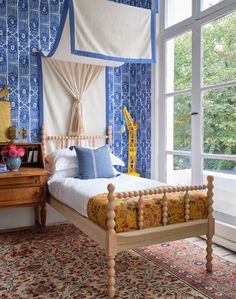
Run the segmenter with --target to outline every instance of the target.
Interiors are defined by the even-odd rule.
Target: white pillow
[[[112,165],[123,166],[125,166],[125,164],[122,160],[112,153],[110,153],[112,162]]]
[[[62,149],[56,150],[52,152],[48,155],[47,156],[45,160],[46,162],[46,167],[49,171],[53,172],[62,170],[67,169],[78,167],[78,160],[75,151],[71,151],[70,149],[66,148],[67,149]]]
[[[114,176],[119,176],[117,175],[123,174],[117,170],[113,165],[112,167]]]
[[[73,178],[78,176],[78,167],[73,168],[65,169],[58,171],[56,171],[52,174],[55,175],[62,177],[71,177]]]
[[[46,167],[49,171],[53,172],[78,167],[78,161],[75,150],[71,150],[68,148],[64,149],[55,150],[48,155],[47,156],[45,160],[46,162]],[[110,152],[112,163],[112,165],[123,166],[125,166],[124,162],[119,158],[113,154],[111,153]]]

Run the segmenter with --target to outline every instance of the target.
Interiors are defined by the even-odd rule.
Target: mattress
[[[122,174],[116,177],[108,179],[103,178],[86,180],[81,180],[67,175],[63,172],[59,171],[52,175],[48,181],[48,187],[50,194],[62,202],[74,209],[82,215],[88,217],[87,211],[88,203],[90,198],[96,195],[107,193],[107,185],[111,183],[115,184],[115,191],[118,192],[130,191],[139,190],[161,186],[166,185],[157,181],[147,179],[124,174]]]
[[[115,192],[131,191],[163,186],[164,184],[153,180],[122,174],[120,176],[109,179],[98,179],[82,180],[55,173],[48,182],[49,192],[56,198],[72,208],[82,215],[88,217],[89,219],[105,229],[106,229],[107,195],[107,185],[112,182],[116,187]],[[115,228],[116,232],[123,232],[138,228],[138,197],[124,199],[116,199],[115,202],[116,223]],[[143,196],[144,202],[144,228],[153,227],[162,225],[162,194],[152,194],[154,195]],[[168,210],[167,224],[181,223],[185,221],[184,210],[185,210],[184,195],[183,191],[182,192],[167,194]],[[189,220],[203,219],[207,218],[207,210],[208,206],[206,192],[196,191],[189,192],[190,198],[190,209]]]
[[[121,199],[115,199],[115,232],[124,232],[139,228],[138,223],[138,196],[133,198]],[[151,195],[143,196],[144,203],[143,210],[143,228],[157,227],[162,225],[162,198],[163,194],[155,194]],[[183,192],[176,193],[167,194],[167,205],[168,207],[167,224],[181,223],[185,222],[185,201]],[[91,198],[88,203],[88,215],[89,219],[105,229],[107,229],[106,217],[107,211],[107,194],[100,194]],[[207,219],[207,197],[205,193],[200,191],[191,191],[189,194],[189,220]]]

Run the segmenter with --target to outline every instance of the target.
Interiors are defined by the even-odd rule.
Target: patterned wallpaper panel
[[[113,152],[125,162],[126,167],[119,169],[125,172],[127,171],[128,159],[128,131],[126,126],[126,133],[121,134],[121,123],[123,115],[122,111],[124,104],[127,108],[135,122],[139,124],[139,127],[137,133],[137,171],[144,177],[150,178],[151,174],[151,65],[147,64],[126,64],[121,67],[107,68],[107,110],[109,122],[113,127]],[[149,9],[151,6],[151,0],[116,0],[115,2],[124,3]]]
[[[107,94],[108,100],[108,106],[109,124],[112,124],[113,128],[113,152],[122,159],[127,166],[128,156],[128,132],[127,127],[125,133],[121,134],[121,123],[123,115],[122,110],[124,105],[126,106],[131,115],[139,126],[137,133],[137,171],[144,177],[150,177],[151,165],[150,166],[151,160],[151,66],[142,64],[125,64],[124,66],[117,68],[107,68],[108,86]],[[127,167],[120,170],[127,171]]]
[[[28,139],[31,141],[40,141],[39,120],[38,74],[37,55],[32,52],[33,49],[49,50],[54,42],[59,22],[63,7],[64,0],[0,0],[0,89],[7,83],[10,87],[10,93],[9,98],[11,103],[12,113],[12,123],[20,127],[25,127],[29,129],[30,135]],[[121,128],[122,106],[126,104],[135,121],[139,123],[138,138],[138,170],[142,176],[149,177],[150,173],[151,149],[151,72],[150,65],[132,64],[127,64],[120,68],[108,68],[108,95],[109,123],[114,124],[114,151],[127,162],[127,133],[121,135],[120,126]],[[113,1],[135,6],[146,8],[150,8],[151,0],[113,0]]]
[[[40,140],[39,131],[39,110],[38,87],[38,74],[37,55],[32,52],[33,49],[37,49],[49,50],[54,40],[56,35],[61,13],[63,8],[64,1],[56,0],[0,0],[0,89],[7,83],[10,87],[10,93],[9,98],[11,102],[12,114],[12,123],[20,127],[24,127],[28,128],[30,133],[29,140],[36,141]]]

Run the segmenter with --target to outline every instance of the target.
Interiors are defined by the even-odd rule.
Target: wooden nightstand
[[[11,171],[4,173],[0,173],[0,210],[8,208],[35,206],[35,225],[41,227],[42,230],[44,230],[46,222],[46,179],[48,172],[43,168],[38,168],[22,167],[17,171]]]

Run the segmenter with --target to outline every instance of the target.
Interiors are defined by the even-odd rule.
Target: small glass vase
[[[7,169],[11,171],[16,171],[20,168],[21,164],[21,158],[19,157],[7,157],[5,158],[4,159],[4,160],[6,164]]]

